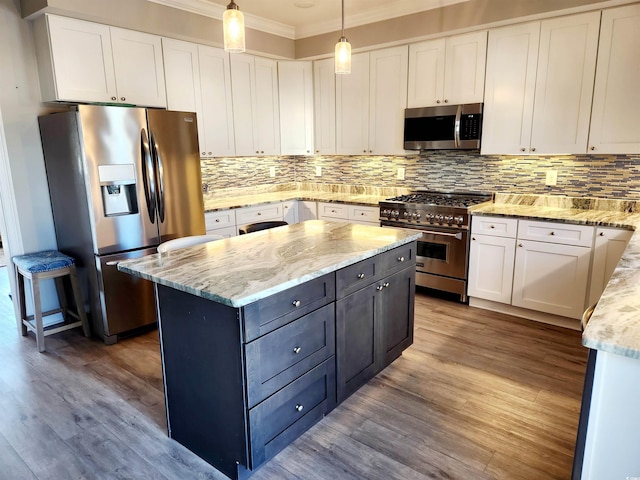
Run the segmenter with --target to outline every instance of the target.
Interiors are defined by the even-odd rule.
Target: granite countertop
[[[417,239],[420,232],[398,229],[384,229],[380,227],[314,220],[293,225],[285,226],[207,243],[161,254],[157,253],[137,259],[124,261],[118,264],[119,270],[198,296],[234,307],[241,307],[258,300]]]
[[[640,202],[615,200],[564,197],[560,196],[518,195],[496,194],[495,203],[478,205],[472,208],[472,215],[510,216],[521,218],[558,221],[577,224],[623,228],[635,231],[622,257],[600,299],[583,334],[582,344],[587,347],[640,360]]]

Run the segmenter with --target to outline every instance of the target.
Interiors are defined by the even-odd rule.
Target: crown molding
[[[471,0],[425,0],[418,6],[415,1],[409,0],[394,0],[381,7],[355,14],[345,14],[345,32],[348,33],[348,28],[355,27],[387,20],[420,12],[439,8],[454,4],[467,2]],[[334,20],[323,22],[318,22],[295,30],[296,39],[309,37],[342,30],[341,29],[341,18],[338,17]]]
[[[223,13],[226,9],[225,7],[205,0],[148,0],[148,1],[170,7],[205,16],[213,18],[221,21]],[[246,27],[290,39],[295,39],[295,28],[291,26],[252,15],[244,13]]]

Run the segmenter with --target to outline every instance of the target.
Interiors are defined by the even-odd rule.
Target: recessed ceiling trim
[[[148,1],[197,14],[221,20],[226,7],[204,0],[148,0]],[[245,17],[245,26],[250,28],[290,39],[296,38],[294,27],[260,17],[254,16],[243,12]]]

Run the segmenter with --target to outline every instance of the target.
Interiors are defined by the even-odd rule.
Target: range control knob
[[[429,222],[433,223],[435,219],[435,215],[431,213],[427,215],[428,219]]]
[[[394,218],[398,218],[400,213],[398,210],[395,210],[391,211],[391,216],[396,217]]]
[[[447,224],[452,224],[453,222],[453,218],[455,218],[451,215],[449,215],[445,216],[445,219],[444,219]]]
[[[406,210],[403,214],[403,216],[406,218],[408,218],[412,215],[408,212]]]
[[[417,213],[413,213],[413,218],[417,221],[419,221],[421,217],[421,214],[416,212]]]
[[[461,225],[464,223],[464,217],[460,216],[456,216],[454,220],[456,224]]]
[[[442,223],[444,219],[444,216],[440,214],[435,216],[436,220],[440,223]]]

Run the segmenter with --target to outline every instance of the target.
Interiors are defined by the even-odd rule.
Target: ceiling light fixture
[[[344,19],[344,0],[342,0],[342,34],[338,42],[335,47],[335,74],[351,74],[351,46],[346,37],[345,38]]]
[[[231,0],[226,9],[223,15],[223,17],[224,50],[228,52],[237,53],[245,51],[245,39],[244,16],[237,5],[234,0]]]

